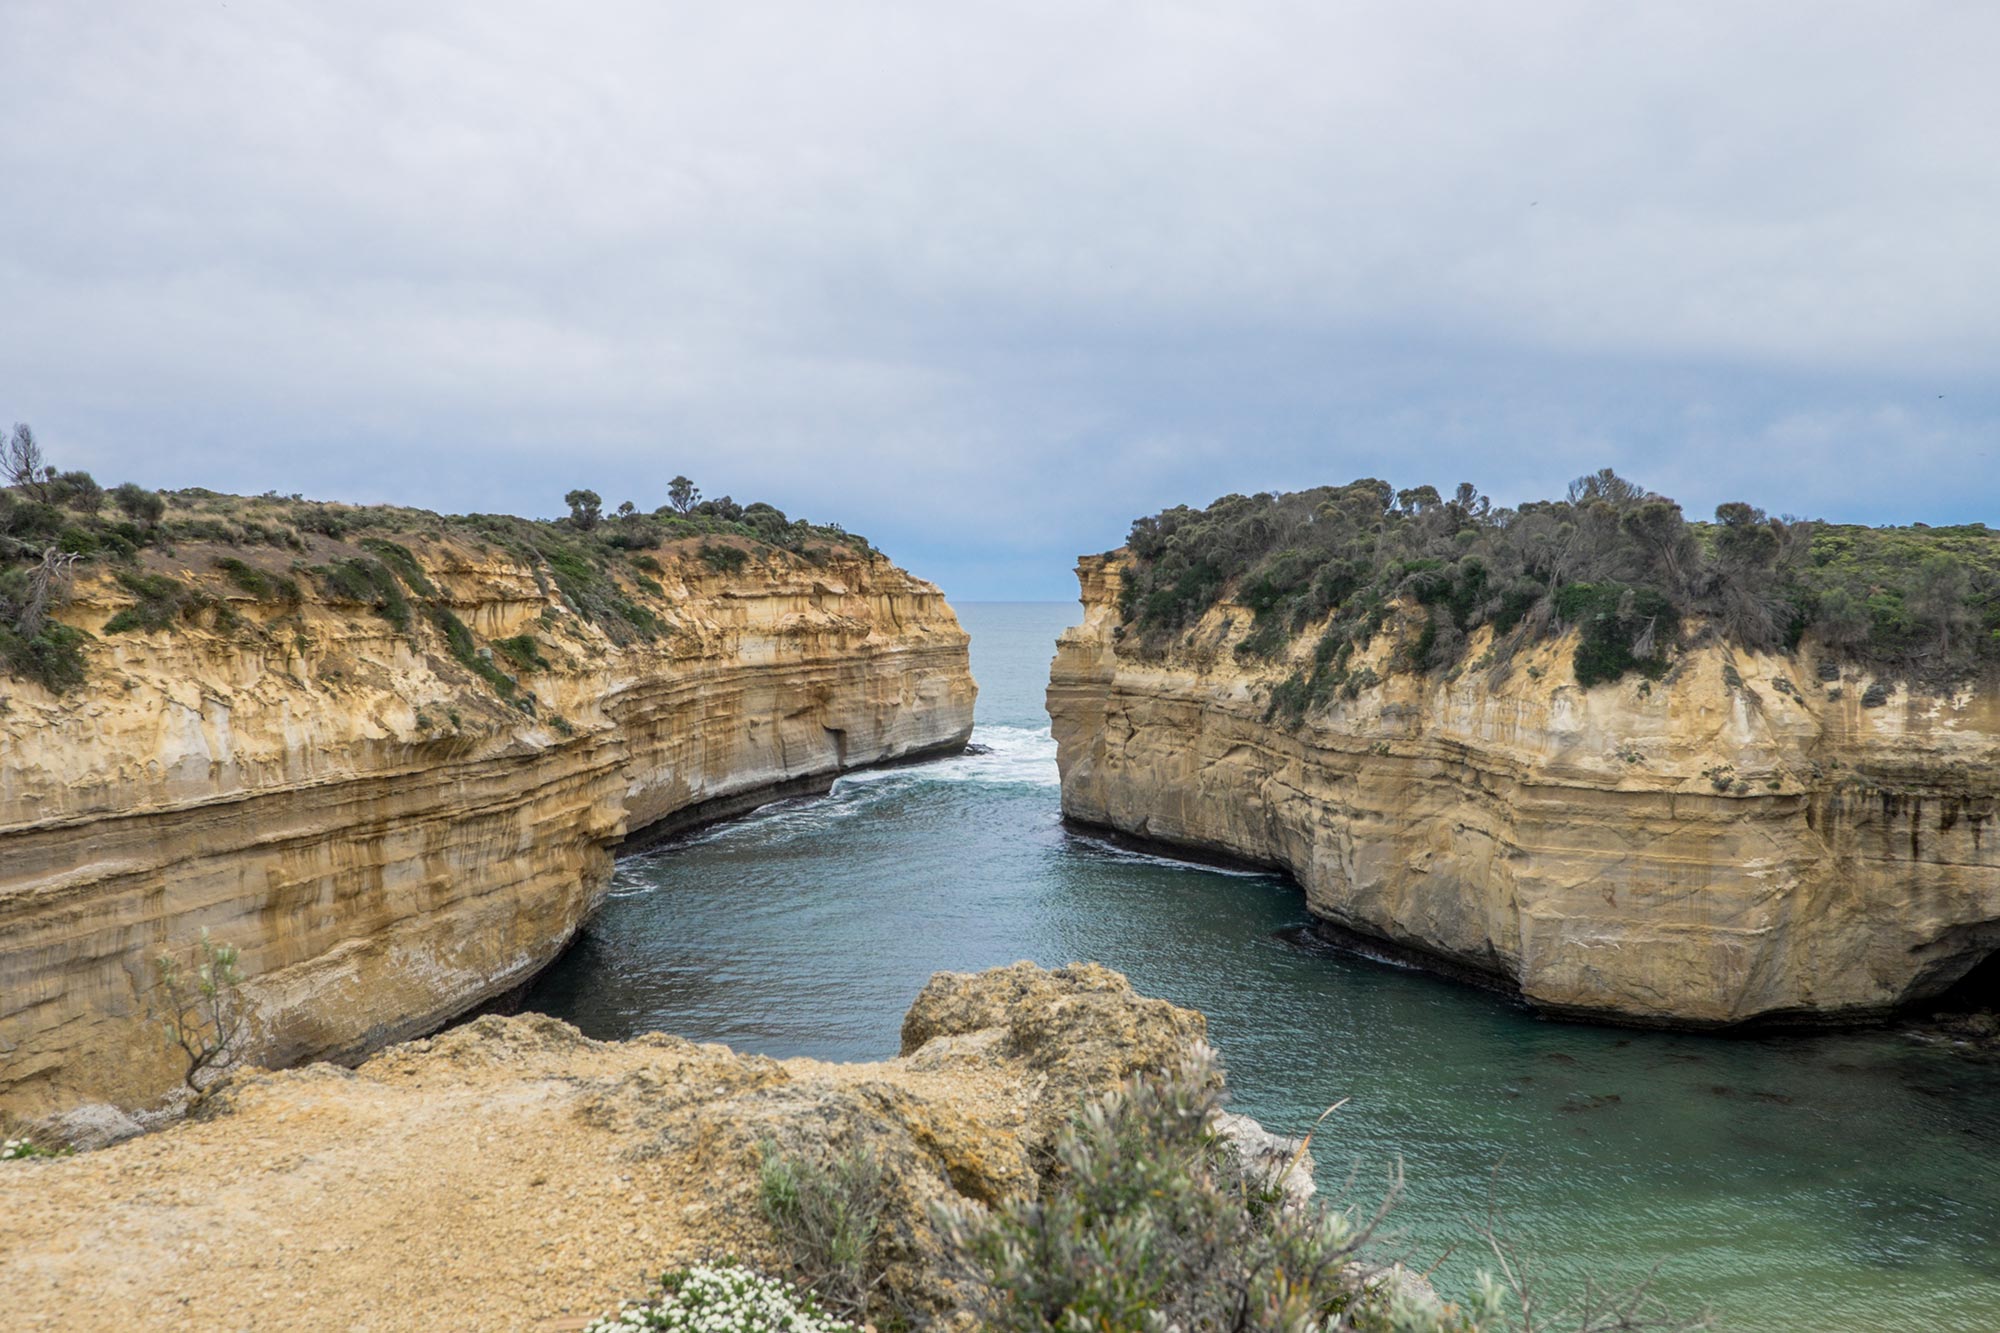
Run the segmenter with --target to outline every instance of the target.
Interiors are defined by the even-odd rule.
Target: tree
[[[128,481],[116,487],[110,494],[114,503],[129,519],[152,527],[159,523],[165,512],[165,500],[156,492],[150,491]]]
[[[619,504],[616,511],[617,517],[622,520],[632,519],[638,513],[634,502],[628,500]]]
[[[596,492],[586,489],[577,489],[566,493],[564,499],[570,510],[570,521],[581,530],[588,531],[594,529],[601,520],[601,498]]]
[[[56,474],[50,487],[51,502],[61,504],[81,514],[95,515],[101,507],[106,492],[88,471],[69,471]]]
[[[166,953],[155,959],[165,1006],[159,1016],[168,1039],[185,1057],[184,1082],[199,1103],[240,1053],[246,1017],[240,994],[242,983],[237,947],[214,942],[205,927],[198,942],[192,983],[181,961]]]
[[[683,475],[677,475],[671,481],[668,488],[669,501],[677,512],[684,517],[688,515],[700,501],[701,493],[694,485],[689,478]]]
[[[1952,631],[1966,624],[1971,618],[1965,603],[1970,590],[1969,577],[1964,565],[1949,554],[1937,552],[1925,557],[1918,567],[1908,599],[1911,609],[1921,621],[1937,632],[1940,656],[1946,657],[1950,655]]]
[[[25,423],[16,423],[0,455],[0,467],[11,485],[19,487],[39,501],[46,502],[46,477],[48,470],[44,456],[29,426]]]

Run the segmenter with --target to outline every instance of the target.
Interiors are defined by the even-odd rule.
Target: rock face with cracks
[[[1711,638],[1681,652],[1665,678],[1579,687],[1572,671],[1573,638],[1527,647],[1501,667],[1479,665],[1489,631],[1477,632],[1464,669],[1435,676],[1398,668],[1402,640],[1415,629],[1393,624],[1350,664],[1356,686],[1295,721],[1272,708],[1273,689],[1311,656],[1314,632],[1273,663],[1237,655],[1253,613],[1224,603],[1175,643],[1146,649],[1126,640],[1119,608],[1123,556],[1116,552],[1079,563],[1086,619],[1059,641],[1048,694],[1067,818],[1182,847],[1214,850],[1289,871],[1304,888],[1309,909],[1331,927],[1508,988],[1546,1011],[1657,1025],[1722,1026],[1762,1019],[1829,1021],[1867,1018],[1945,992],[2000,946],[2000,692],[1968,685],[1938,695],[1820,658],[1809,645],[1790,657],[1733,650]]]
[[[1180,1062],[1206,1032],[1202,1015],[1135,994],[1121,976],[1090,964],[1050,971],[1020,964],[971,977],[939,974],[911,1009],[902,1056],[872,1065],[773,1060],[657,1034],[622,1043],[593,1042],[557,1019],[490,1017],[379,1053],[352,1071],[328,1065],[235,1075],[198,1118],[97,1152],[0,1168],[0,1289],[7,1290],[9,1328],[317,1329],[568,1328],[637,1294],[664,1268],[729,1253],[783,1271],[756,1204],[763,1145],[806,1156],[868,1147],[885,1167],[887,1293],[918,1312],[946,1309],[952,1296],[930,1205],[960,1196],[991,1203],[1034,1193],[1054,1135],[1084,1100],[1135,1073]]]
[[[654,634],[613,634],[569,603],[543,569],[498,546],[444,533],[400,535],[427,596],[401,626],[363,606],[308,594],[302,604],[272,603],[235,588],[214,566],[241,554],[281,579],[292,553],[183,548],[154,574],[217,608],[209,621],[120,633],[108,625],[135,597],[109,575],[82,583],[63,617],[90,633],[87,685],[59,697],[19,680],[0,679],[0,1113],[31,1120],[67,1113],[73,1137],[118,1131],[117,1109],[154,1104],[181,1076],[155,1021],[157,955],[189,956],[202,930],[240,949],[250,1023],[244,1058],[271,1065],[358,1055],[429,1029],[529,979],[563,948],[600,900],[621,841],[828,785],[842,770],[961,747],[971,731],[974,696],[965,635],[938,589],[865,550],[834,548],[815,561],[739,542],[720,563],[687,542],[605,576]],[[354,544],[313,536],[305,560],[332,562],[369,554]],[[493,651],[531,643],[526,662]]]

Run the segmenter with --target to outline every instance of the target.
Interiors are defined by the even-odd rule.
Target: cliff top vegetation
[[[1321,626],[1312,666],[1282,687],[1277,706],[1297,712],[1356,684],[1349,660],[1381,631],[1397,604],[1422,609],[1422,627],[1399,648],[1399,664],[1413,671],[1447,671],[1462,662],[1473,631],[1490,625],[1501,664],[1519,646],[1577,628],[1576,677],[1586,687],[1636,672],[1657,678],[1678,648],[1708,635],[1754,650],[1790,652],[1810,636],[1827,653],[1907,676],[1945,680],[2000,666],[2000,535],[1983,525],[1875,528],[1772,517],[1744,502],[1719,505],[1712,522],[1689,522],[1677,503],[1605,469],[1575,481],[1563,498],[1499,508],[1467,482],[1447,498],[1429,485],[1399,491],[1376,478],[1292,493],[1225,496],[1203,510],[1181,506],[1135,521],[1127,542],[1131,560],[1121,607],[1127,639],[1139,653],[1161,653],[1217,603],[1230,598],[1251,610],[1254,628],[1235,650],[1245,658],[1276,657],[1309,628]]]
[[[760,551],[819,565],[843,552],[878,559],[866,539],[836,526],[790,518],[773,505],[704,498],[687,477],[675,477],[666,487],[667,503],[647,512],[628,501],[607,515],[596,492],[575,489],[564,498],[570,513],[555,521],[486,514],[444,515],[410,507],[323,502],[272,493],[246,498],[198,488],[154,491],[129,483],[107,489],[84,471],[64,471],[48,462],[30,427],[18,424],[0,445],[0,672],[61,692],[83,683],[87,632],[56,619],[76,575],[92,567],[107,571],[136,601],[102,627],[105,633],[168,629],[196,621],[227,630],[237,618],[203,583],[211,581],[264,601],[297,607],[310,592],[329,601],[360,603],[404,631],[420,620],[436,621],[454,655],[499,686],[500,674],[473,651],[470,635],[446,606],[405,543],[414,539],[456,538],[511,553],[541,584],[619,644],[657,636],[661,623],[632,593],[663,595],[655,550],[690,551],[718,571],[734,571]]]

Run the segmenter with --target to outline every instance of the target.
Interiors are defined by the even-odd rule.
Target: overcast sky
[[[1503,503],[1554,493],[1573,475],[1610,464],[1704,515],[1724,499],[1840,520],[2000,521],[2000,4],[1970,3],[1259,3],[632,3],[0,3],[0,417],[31,421],[56,462],[114,481],[552,515],[574,485],[654,508],[671,476],[862,531],[957,598],[1072,598],[1072,557],[1118,544],[1134,515],[1218,495],[1382,476],[1400,486],[1473,480]]]

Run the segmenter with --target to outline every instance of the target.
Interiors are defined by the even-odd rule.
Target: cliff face
[[[1859,1019],[1942,992],[2000,945],[2000,698],[1971,688],[1941,699],[1800,656],[1764,656],[1710,644],[1685,650],[1666,679],[1578,687],[1566,639],[1523,651],[1501,670],[1481,666],[1483,629],[1462,672],[1439,678],[1393,670],[1394,625],[1354,665],[1372,665],[1380,679],[1294,724],[1270,712],[1270,691],[1296,663],[1246,663],[1231,650],[1250,627],[1249,610],[1221,605],[1161,658],[1120,651],[1118,554],[1079,563],[1086,620],[1060,640],[1048,693],[1068,818],[1174,844],[1221,851],[1291,871],[1321,921],[1502,983],[1545,1010],[1647,1023],[1712,1026],[1765,1018]]]
[[[436,596],[403,628],[363,607],[307,595],[302,604],[260,600],[204,573],[203,553],[182,548],[167,576],[217,598],[212,614],[168,632],[105,632],[106,621],[134,601],[126,586],[103,576],[80,586],[63,619],[92,632],[88,686],[59,697],[14,680],[0,683],[0,1111],[35,1117],[93,1101],[132,1107],[156,1099],[180,1078],[150,1011],[161,952],[187,957],[202,930],[241,949],[251,1021],[246,1057],[266,1065],[352,1055],[425,1030],[527,979],[558,953],[601,898],[616,847],[629,835],[747,807],[770,795],[826,785],[841,770],[962,746],[971,730],[974,695],[964,635],[938,590],[872,554],[840,548],[817,562],[725,540],[727,561],[669,547],[617,585],[661,630],[619,645],[517,557],[461,535],[402,539]],[[531,634],[538,665],[515,666],[474,645]],[[446,631],[447,609],[462,625],[457,655]],[[314,556],[340,556],[342,545],[315,539]]]

